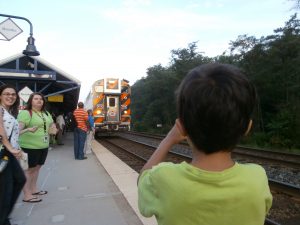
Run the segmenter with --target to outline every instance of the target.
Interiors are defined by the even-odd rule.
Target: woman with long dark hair
[[[19,128],[18,123],[16,119],[18,113],[18,109],[20,100],[16,90],[13,86],[7,85],[2,85],[0,88],[0,131],[1,139],[2,143],[0,143],[1,148],[0,153],[0,168],[0,225],[10,225],[8,217],[11,212],[16,201],[25,183],[26,179],[23,171],[19,164],[18,160],[22,155],[18,142],[19,132]]]
[[[25,172],[27,180],[25,185],[23,189],[24,195],[23,202],[34,203],[42,201],[41,197],[39,196],[47,194],[47,191],[37,189],[37,182],[41,166],[45,163],[48,152],[49,144],[49,128],[53,121],[52,116],[45,110],[46,101],[45,97],[40,93],[36,92],[31,94],[27,103],[26,108],[19,113],[18,118],[20,128],[21,132],[20,134],[19,143],[23,151],[28,154],[28,164],[29,168]]]

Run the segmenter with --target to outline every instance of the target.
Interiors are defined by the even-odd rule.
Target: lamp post
[[[25,50],[23,50],[23,54],[29,56],[39,56],[40,54],[38,50],[37,52],[36,46],[34,44],[35,39],[33,37],[33,27],[31,22],[26,18],[17,16],[2,14],[0,14],[0,16],[11,18],[20,19],[24,20],[28,22],[30,26],[30,35],[27,40],[28,44]]]

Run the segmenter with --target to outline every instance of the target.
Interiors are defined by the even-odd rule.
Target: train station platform
[[[42,196],[42,202],[36,203],[22,203],[23,195],[22,193],[11,216],[11,223],[17,225],[111,225],[156,225],[155,218],[145,218],[140,215],[137,208],[137,180],[138,174],[97,142],[93,140],[93,153],[87,155],[89,159],[83,160],[75,160],[73,150],[73,133],[66,133],[64,137],[64,145],[56,146],[49,153],[45,164],[41,170],[38,182],[41,190],[47,190],[48,194]]]

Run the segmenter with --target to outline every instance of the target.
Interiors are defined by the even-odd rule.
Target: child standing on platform
[[[143,168],[138,181],[139,208],[141,213],[146,217],[155,216],[159,225],[239,225],[263,225],[266,216],[272,204],[272,196],[269,189],[267,177],[265,171],[261,166],[254,164],[241,164],[232,160],[231,153],[242,136],[246,135],[251,128],[252,123],[251,116],[255,106],[256,98],[255,89],[242,72],[234,66],[214,63],[200,66],[191,70],[181,83],[177,93],[177,107],[178,117],[173,127]],[[185,162],[178,164],[163,162],[171,148],[182,140],[187,140],[192,150],[193,157],[190,164]]]

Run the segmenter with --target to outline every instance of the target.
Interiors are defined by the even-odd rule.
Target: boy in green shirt
[[[212,63],[200,66],[195,68],[189,72],[182,82],[177,92],[177,107],[178,117],[175,124],[166,137],[161,143],[141,171],[138,183],[139,207],[141,214],[147,217],[155,216],[159,225],[263,225],[266,216],[272,204],[272,196],[269,189],[267,177],[265,171],[261,166],[254,164],[240,164],[232,160],[231,153],[241,137],[249,132],[252,124],[251,115],[254,109],[256,100],[255,88],[241,71],[232,65]],[[191,164],[184,162],[180,164],[162,163],[172,146],[186,139],[192,150],[193,156]]]

